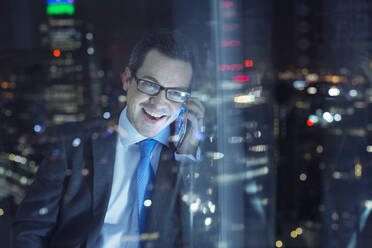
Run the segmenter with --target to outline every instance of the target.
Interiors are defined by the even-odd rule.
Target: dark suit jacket
[[[13,225],[14,247],[93,247],[98,243],[100,234],[109,200],[112,182],[117,134],[108,128],[62,140],[40,167],[34,182],[19,208]],[[182,166],[175,162],[173,150],[163,146],[155,181],[155,186],[152,196],[152,202],[147,223],[147,241],[143,247],[181,247],[186,246],[180,227],[183,219],[181,215],[181,203],[180,199],[181,185],[184,179]]]

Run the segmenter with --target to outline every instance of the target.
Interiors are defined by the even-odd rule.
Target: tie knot
[[[139,143],[140,147],[140,151],[141,157],[146,157],[150,156],[150,155],[154,148],[157,142],[156,140],[151,139],[147,139],[140,142]]]

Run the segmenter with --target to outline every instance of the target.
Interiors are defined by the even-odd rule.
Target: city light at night
[[[77,246],[127,247],[250,248],[266,247],[289,248],[368,248],[372,239],[372,178],[372,88],[371,31],[372,1],[362,0],[345,1],[325,0],[199,1],[135,1],[65,0],[21,1],[3,0],[0,13],[0,131],[0,247],[62,247]],[[85,224],[76,228],[76,222]]]

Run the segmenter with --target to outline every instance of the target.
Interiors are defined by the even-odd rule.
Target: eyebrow
[[[148,79],[155,82],[160,85],[159,81],[155,78],[151,76],[144,76],[141,78]]]
[[[188,88],[180,87],[165,87],[162,85],[160,83],[157,79],[151,76],[147,75],[140,77],[144,79],[148,79],[155,82],[156,83],[165,88],[170,88],[174,89],[185,90],[187,93]]]

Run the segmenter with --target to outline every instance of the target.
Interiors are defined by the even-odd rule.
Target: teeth
[[[150,115],[156,118],[158,118],[162,116],[162,115],[155,114],[153,113],[149,113]]]
[[[145,110],[145,112],[155,118],[159,118],[163,116],[162,114],[152,113]]]

